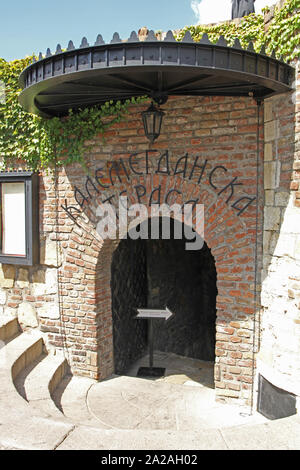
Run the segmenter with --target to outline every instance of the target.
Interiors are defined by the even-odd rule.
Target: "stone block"
[[[5,324],[4,329],[3,328],[2,331],[4,330],[4,334],[2,333],[2,340],[9,339],[16,335],[19,331],[19,329],[18,322],[14,319]],[[1,337],[1,333],[0,335]]]
[[[32,295],[37,296],[41,296],[45,294],[46,292],[46,280],[45,271],[43,270],[38,270],[33,274],[32,278],[32,282],[31,289]]]
[[[263,269],[267,270],[271,268],[270,267],[272,263],[272,258],[273,260],[272,256],[268,255],[264,255],[263,258]]]
[[[232,126],[234,127],[224,127],[226,128],[219,127],[212,129],[212,135],[216,135],[220,136],[225,135],[236,134],[237,130],[236,126]]]
[[[300,160],[298,160],[294,162],[293,165],[293,169],[296,170],[300,170]]]
[[[280,167],[280,163],[278,162],[266,162],[268,163],[264,163],[264,188],[267,189],[274,189],[278,187],[279,183]]]
[[[16,318],[17,316],[17,310],[13,308],[9,307],[4,307],[3,316],[6,320],[10,320]]]
[[[264,147],[264,161],[272,161],[273,159],[273,144],[271,143],[266,143]]]
[[[265,101],[264,106],[264,121],[267,122],[272,120],[273,118],[273,105],[272,101]]]
[[[269,246],[269,254],[274,254],[274,252],[276,248],[278,241],[279,237],[279,233],[277,232],[270,232],[271,234]]]
[[[264,132],[265,142],[269,142],[276,139],[277,137],[277,121],[272,121],[265,123],[264,130]]]
[[[274,207],[265,207],[264,210],[264,230],[278,231],[280,227],[281,212],[280,208]]]
[[[20,324],[26,327],[30,327],[34,328],[38,326],[37,316],[36,311],[33,305],[29,303],[25,302],[24,302],[19,305],[18,312],[18,320]]]
[[[5,288],[11,288],[14,286],[15,274],[15,267],[10,265],[0,265],[0,287]]]
[[[62,259],[60,247],[59,248],[58,242],[52,240],[46,239],[41,242],[40,257],[40,261],[41,265],[52,266],[57,267],[61,266],[62,262]]]
[[[17,278],[16,285],[21,288],[28,287],[29,283],[29,279],[28,272],[26,269],[20,268],[18,272],[18,276]]]
[[[221,397],[221,396],[233,398],[239,398],[240,394],[239,391],[230,390],[224,389],[226,390],[221,390],[217,391],[217,396]]]
[[[266,190],[265,193],[265,205],[272,206],[274,205],[274,190]]]
[[[275,205],[277,206],[281,206],[285,207],[288,205],[290,196],[289,192],[277,192],[279,193],[275,193]]]
[[[40,318],[59,319],[60,317],[60,312],[59,307],[57,304],[53,303],[45,303],[43,306],[37,309],[38,315]]]
[[[272,232],[268,231],[264,231],[263,234],[263,250],[264,254],[268,254],[269,253],[269,249],[270,243]]]
[[[39,340],[34,343],[31,347],[26,350],[25,355],[25,360],[26,366],[34,361],[42,354],[43,350],[43,341],[41,337]]]
[[[98,364],[98,354],[95,352],[87,351],[87,360],[88,364],[92,365],[93,366],[97,366]]]
[[[46,294],[56,294],[58,290],[57,281],[57,270],[55,269],[47,269],[46,272],[45,280],[46,288]]]
[[[57,272],[56,268],[50,268],[45,270],[39,270],[33,274],[32,281],[31,291],[33,296],[41,296],[47,294],[56,294],[58,289],[57,284]]]

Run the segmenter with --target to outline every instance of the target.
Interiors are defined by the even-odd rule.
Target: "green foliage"
[[[222,34],[231,47],[233,44],[235,39],[239,38],[241,45],[245,48],[252,40],[257,50],[262,43],[264,34],[264,23],[262,15],[251,14],[243,19],[241,23],[239,24],[232,22],[217,24],[212,26],[202,25],[189,26],[180,31],[176,39],[181,41],[187,31],[190,31],[191,35],[195,41],[200,41],[205,32],[208,36],[209,39],[212,43],[216,43]]]
[[[281,9],[276,8],[274,17],[267,34],[265,37],[267,48],[267,52],[270,52],[272,49],[276,51],[277,56],[282,56],[288,61],[300,56],[300,0],[288,0]]]
[[[2,166],[6,168],[18,167],[20,161],[24,161],[29,169],[36,170],[71,164],[77,162],[85,166],[85,156],[90,148],[84,144],[98,134],[103,134],[111,126],[121,120],[128,111],[129,105],[141,102],[144,98],[133,98],[122,103],[118,100],[115,104],[111,101],[97,107],[86,108],[75,113],[71,110],[66,118],[59,118],[45,119],[25,112],[17,101],[20,90],[18,79],[21,72],[32,61],[33,57],[11,62],[0,59],[0,82],[4,82],[6,102],[0,105],[0,155],[2,159]]]
[[[18,96],[20,92],[18,78],[23,69],[29,65],[33,57],[27,58],[10,62],[0,59],[0,155],[3,167],[8,168],[19,167],[20,161],[25,162],[28,168],[36,170],[71,164],[77,162],[85,166],[85,157],[90,147],[86,143],[97,135],[102,134],[112,125],[123,119],[127,112],[130,104],[141,103],[146,97],[116,103],[108,102],[99,107],[87,108],[75,113],[71,110],[66,118],[61,118],[44,119],[25,112],[18,102]],[[222,34],[231,46],[237,37],[245,49],[251,40],[257,53],[264,44],[269,55],[273,49],[278,57],[283,56],[287,61],[299,56],[300,32],[300,0],[287,0],[281,9],[276,8],[274,17],[266,34],[264,30],[264,20],[262,15],[252,14],[246,17],[238,24],[230,22],[212,26],[205,26],[201,25],[185,27],[178,35],[177,39],[181,40],[188,29],[195,41],[199,41],[204,33],[208,34],[209,39],[215,44]],[[1,95],[1,81],[5,86],[5,103]]]
[[[239,24],[232,22],[227,22],[211,26],[199,25],[186,27],[181,30],[176,38],[180,41],[184,36],[186,31],[190,31],[191,35],[195,41],[200,41],[205,32],[212,43],[216,43],[222,34],[231,47],[238,37],[243,48],[246,48],[251,40],[257,53],[260,51],[264,44],[269,55],[274,50],[277,57],[283,57],[288,61],[299,56],[300,32],[300,0],[287,0],[281,9],[276,7],[274,17],[267,32],[267,34],[264,29],[264,17],[261,15],[251,14],[243,18]],[[269,6],[263,10],[269,11]]]
[[[41,119],[43,132],[41,142],[41,156],[40,160],[43,167],[48,166],[48,163],[64,166],[77,162],[85,166],[85,162],[84,155],[86,155],[92,146],[86,144],[98,134],[104,135],[105,131],[114,124],[120,122],[128,111],[128,107],[132,104],[138,104],[145,100],[145,97],[128,99],[124,102],[116,101],[118,102],[109,101],[100,106],[85,108],[76,112],[70,109],[67,117],[63,118],[54,117],[47,120]],[[49,157],[49,150],[52,150],[52,157]]]
[[[18,83],[18,78],[21,72],[30,62],[32,58],[25,58],[27,59],[18,60],[8,63],[4,59],[0,59],[0,81],[4,83],[5,91],[5,102],[0,105],[0,154],[3,159],[3,165],[15,166],[12,162],[18,159],[25,160],[30,168],[34,168],[40,152],[40,141],[43,137],[42,132],[41,119],[25,112],[18,102],[18,95],[20,91]]]

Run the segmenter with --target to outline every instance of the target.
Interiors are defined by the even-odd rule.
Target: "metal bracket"
[[[167,102],[168,98],[168,94],[167,93],[157,92],[152,92],[151,95],[150,95],[153,100],[154,101],[159,105],[163,105]]]

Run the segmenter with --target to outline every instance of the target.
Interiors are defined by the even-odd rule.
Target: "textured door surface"
[[[146,252],[145,242],[141,240],[133,240],[129,239],[121,241],[113,256],[112,263],[111,289],[112,297],[113,332],[114,346],[114,355],[115,373],[120,374],[124,373],[129,368],[131,364],[145,353],[147,346],[147,322],[142,320],[135,320],[137,313],[136,309],[147,306]]]
[[[214,260],[206,244],[198,251],[185,251],[185,240],[149,240],[147,244],[148,305],[148,307],[162,309],[167,306],[175,315],[169,322],[158,321],[154,322],[154,349],[208,361],[215,360],[216,302],[217,289],[216,284],[216,272]]]

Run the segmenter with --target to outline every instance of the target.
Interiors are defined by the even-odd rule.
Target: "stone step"
[[[54,355],[50,354],[42,354],[28,367],[26,368],[20,373],[15,381],[15,385],[20,394],[27,400],[32,410],[34,410],[37,414],[41,411],[46,418],[51,418],[59,420],[65,420],[63,413],[56,407],[51,395],[63,378],[68,368],[67,362],[65,358],[62,354],[58,354]]]
[[[223,438],[220,430],[214,429],[195,431],[186,431],[186,432],[170,430],[166,431],[158,430],[122,430],[116,429],[112,430],[104,430],[83,426],[77,426],[56,449],[58,450],[97,450],[98,452],[102,450],[130,451],[145,450],[156,450],[160,451],[169,450],[174,450],[178,451],[187,450],[228,450],[227,445]],[[110,463],[104,459],[114,458],[106,455],[100,456],[99,462],[105,464]],[[185,463],[185,461],[180,462],[180,458],[185,456],[177,452],[178,458],[178,463]],[[147,463],[151,463],[151,459],[145,457],[143,462]],[[186,463],[197,462],[196,457],[190,461],[186,459]],[[117,464],[117,461],[111,461],[112,464]],[[167,464],[168,459],[161,463]],[[157,460],[152,463],[160,463]],[[176,455],[172,455],[176,460]],[[119,462],[124,464],[124,460]],[[138,459],[144,457],[135,457]]]
[[[5,343],[7,342],[16,336],[21,332],[17,319],[16,318],[11,320],[10,320],[0,326],[0,341],[1,341]]]
[[[55,449],[74,428],[72,423],[66,422],[65,418],[54,418],[49,419],[49,413],[41,409],[37,410],[28,403],[17,391],[15,384],[23,370],[33,365],[43,354],[44,345],[41,332],[35,330],[28,332],[24,332],[4,345],[0,350],[0,394],[1,398],[0,403],[0,445],[5,447],[30,450],[41,449]],[[62,372],[56,370],[61,368],[61,365],[50,374],[49,391],[55,387]],[[6,330],[7,331],[14,331],[14,328]]]
[[[177,453],[182,450],[300,450],[300,418],[297,414],[291,417],[254,425],[241,425],[223,428],[218,428],[180,431],[172,430],[142,430],[138,429],[128,430],[113,429],[105,430],[82,426],[75,427],[57,448],[57,450],[120,450],[173,450],[178,451],[172,454],[173,458],[178,458],[177,462],[182,464],[200,463],[199,458],[180,461],[181,457],[185,458],[185,454]],[[104,455],[100,457],[100,465],[109,463],[108,459],[114,456]],[[162,457],[157,461],[149,459],[143,461],[148,463],[168,463],[168,458],[163,461]],[[117,464],[116,460],[109,460],[113,464]],[[120,462],[124,464],[124,456]],[[135,457],[139,459],[144,457]]]
[[[87,402],[87,395],[92,386],[93,386],[99,382],[89,378],[66,375],[57,387],[52,395],[52,397],[57,407],[62,411],[66,418],[72,421],[72,423],[95,427],[103,429],[109,429],[109,427],[102,423],[89,409]]]
[[[38,331],[32,331],[30,332],[22,333],[7,344],[0,350],[0,361],[1,369],[0,367],[1,388],[7,387],[10,391],[15,389],[13,382],[22,370],[42,354],[43,350],[43,341],[41,333]]]
[[[28,404],[17,391],[14,382],[22,370],[29,365],[38,357],[42,354],[43,348],[43,340],[40,332],[36,331],[26,333],[22,333],[0,349],[0,392],[1,396],[0,405],[0,422],[6,421],[7,411],[9,408],[11,417],[15,416],[16,418],[20,413],[30,414]]]

